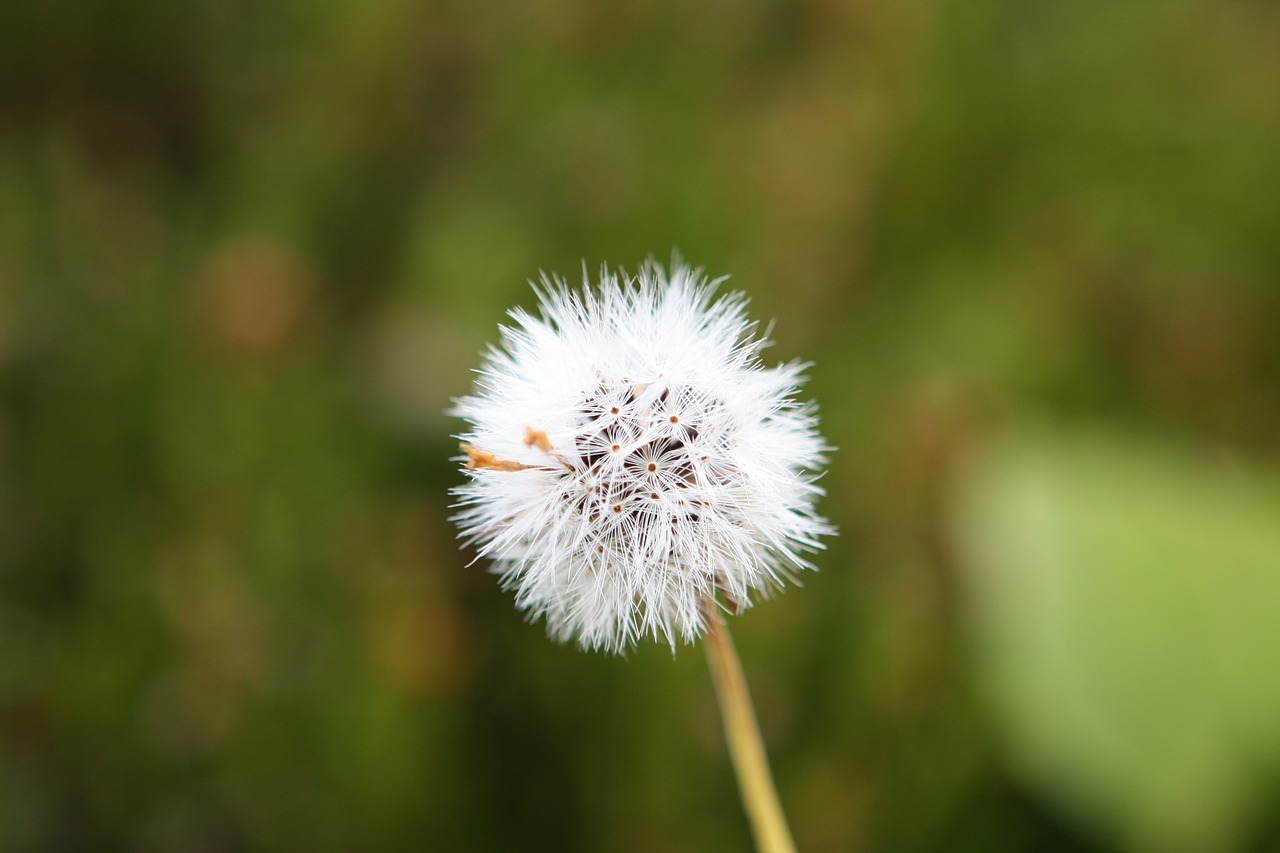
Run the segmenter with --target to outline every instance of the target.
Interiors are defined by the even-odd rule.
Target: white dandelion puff
[[[759,355],[769,342],[745,315],[746,298],[738,292],[715,298],[716,282],[676,261],[669,273],[651,258],[634,277],[602,270],[598,286],[572,290],[559,278],[544,275],[539,286],[540,315],[514,309],[499,346],[488,349],[472,394],[458,400],[452,412],[471,427],[462,436],[468,482],[454,491],[461,501],[456,519],[464,538],[477,547],[532,618],[545,618],[551,636],[616,653],[646,635],[670,642],[695,640],[708,628],[704,603],[718,594],[737,610],[811,566],[806,557],[832,529],[814,510],[825,449],[813,405],[796,401],[806,365],[796,362],[765,368]]]

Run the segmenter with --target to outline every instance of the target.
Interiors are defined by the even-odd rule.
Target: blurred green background
[[[497,850],[732,851],[750,846],[700,650],[644,646],[622,660],[551,644],[453,541],[446,489],[460,482],[447,408],[510,306],[532,304],[529,276],[683,255],[750,293],[754,317],[776,320],[774,357],[814,359],[811,387],[834,453],[823,510],[840,528],[816,575],[733,623],[798,844],[807,851],[1058,850],[1280,850],[1280,5],[1265,0],[588,3],[8,1],[0,12],[0,849],[18,851]]]

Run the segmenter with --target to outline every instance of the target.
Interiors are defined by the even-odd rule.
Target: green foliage
[[[843,531],[804,588],[764,604],[734,624],[798,843],[806,851],[1114,848],[1175,843],[1210,850],[1277,844],[1274,515],[1280,379],[1278,15],[1250,0],[1041,4],[1007,2],[491,4],[385,2],[14,2],[0,8],[0,849],[402,850],[741,850],[749,843],[699,651],[645,647],[621,661],[550,645],[457,545],[448,518],[457,425],[444,416],[508,306],[532,303],[526,277],[682,253],[750,293],[754,317],[776,320],[777,359],[808,358],[834,456],[823,509]],[[956,491],[952,478],[975,447],[995,454]],[[1164,444],[1235,465],[1239,482]]]
[[[1280,593],[1280,479],[1272,472],[1248,475],[1229,458],[1212,465],[1193,454],[1089,430],[1060,434],[1036,432],[1007,443],[973,466],[957,502],[978,673],[1009,734],[1011,759],[1018,772],[1095,824],[1146,850],[1211,849],[1239,844],[1265,802],[1266,781],[1280,770],[1280,658],[1280,620],[1275,619]]]

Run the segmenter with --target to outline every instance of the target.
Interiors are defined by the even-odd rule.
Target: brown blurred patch
[[[157,753],[175,760],[190,760],[206,758],[219,750],[234,733],[243,715],[244,703],[242,695],[228,689],[208,672],[186,665],[164,674],[153,681],[144,696],[139,710],[144,734]]]
[[[946,517],[948,491],[953,473],[980,435],[998,425],[1004,404],[999,390],[955,378],[938,376],[915,387],[903,402],[903,408],[892,416],[894,443],[886,460],[886,486],[881,507],[880,529],[890,531],[946,576],[954,562]]]
[[[840,750],[826,750],[822,755],[813,754],[806,756],[803,772],[794,775],[798,780],[790,801],[791,816],[799,845],[806,851],[855,851],[869,849],[868,828],[871,821],[872,792],[866,779],[861,776],[858,765],[864,760]]]
[[[1175,294],[1162,304],[1152,305],[1145,322],[1137,331],[1140,336],[1136,355],[1140,378],[1164,408],[1174,410],[1188,406],[1230,409],[1233,395],[1247,394],[1251,371],[1256,368],[1251,324],[1244,306],[1209,283]]]
[[[184,660],[206,680],[239,690],[251,686],[258,690],[268,689],[274,682],[275,664],[275,640],[269,609],[248,585],[236,566],[239,557],[220,542],[196,540],[178,545],[158,560],[153,574],[153,590],[161,612],[179,639]]]
[[[762,201],[761,251],[772,279],[787,282],[788,299],[816,300],[859,281],[865,245],[865,218],[879,160],[878,136],[881,120],[876,102],[800,79],[779,93],[771,105],[754,117],[749,158],[755,166],[748,180]]]
[[[362,620],[363,647],[370,668],[394,690],[419,698],[439,698],[453,695],[464,689],[474,668],[474,636],[467,616],[458,605],[456,578],[441,567],[456,564],[454,545],[449,538],[441,539],[437,531],[448,512],[436,501],[414,501],[406,496],[383,494],[355,503],[345,517],[340,536],[344,581],[363,604]]]
[[[235,348],[254,353],[270,353],[287,344],[297,330],[317,290],[316,274],[310,263],[291,247],[277,241],[254,237],[237,237],[222,243],[207,259],[198,275],[193,301],[199,325]]]
[[[404,693],[420,697],[440,697],[454,694],[462,680],[466,648],[464,624],[453,608],[444,602],[416,597],[411,599],[385,602],[370,611],[365,634],[366,650],[376,672],[394,688]]]
[[[4,291],[0,291],[0,372],[10,364],[17,349],[17,328],[15,319],[16,311],[12,303],[12,299]],[[0,255],[0,281],[16,279],[16,275],[10,276],[10,271],[4,267],[4,258]]]

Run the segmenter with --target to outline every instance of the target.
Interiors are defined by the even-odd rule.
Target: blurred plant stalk
[[[780,803],[768,763],[763,741],[738,655],[727,627],[713,602],[707,600],[705,606],[707,628],[703,640],[720,708],[730,754],[737,777],[744,806],[758,850],[762,853],[795,853],[795,846]]]

